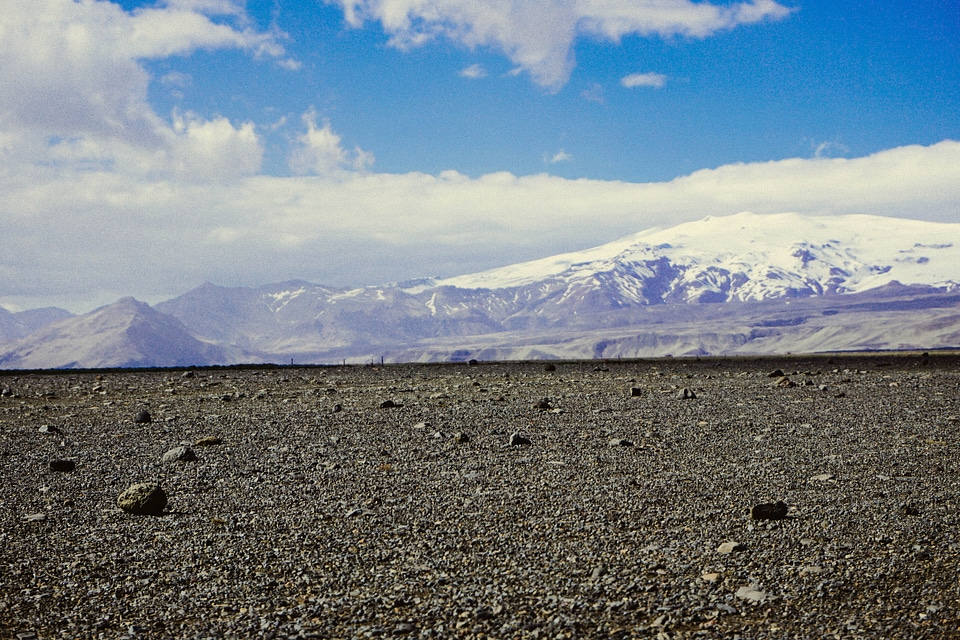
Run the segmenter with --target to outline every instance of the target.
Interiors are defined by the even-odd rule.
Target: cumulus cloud
[[[119,170],[174,174],[201,169],[208,175],[244,175],[259,168],[259,143],[250,124],[234,126],[220,118],[204,124],[194,117],[173,126],[153,111],[146,98],[150,77],[141,63],[147,59],[189,54],[197,49],[240,48],[255,55],[282,56],[284,52],[273,34],[255,31],[246,18],[241,4],[226,0],[176,0],[128,13],[112,2],[75,2],[71,0],[11,0],[5,4],[0,39],[0,130],[20,138],[22,161],[47,162],[51,157],[63,165],[72,162],[87,167],[112,167]],[[207,162],[211,146],[238,151],[236,169],[228,169],[222,161],[211,167]],[[171,75],[162,79],[169,87],[188,81],[187,77]]]
[[[621,79],[621,85],[626,88],[644,87],[661,88],[665,85],[667,78],[664,74],[652,73],[638,73],[627,75]]]
[[[82,312],[127,294],[158,302],[207,281],[233,286],[301,278],[334,285],[363,285],[429,275],[450,276],[600,244],[646,228],[750,210],[761,214],[788,211],[822,215],[860,213],[900,216],[935,221],[955,221],[960,205],[960,141],[896,148],[860,158],[799,158],[763,163],[735,164],[699,171],[667,182],[635,183],[496,173],[473,178],[456,172],[391,174],[349,170],[351,153],[344,153],[338,137],[327,124],[313,125],[312,149],[327,151],[325,168],[340,163],[333,174],[278,177],[255,175],[206,184],[158,179],[102,169],[64,171],[52,165],[23,167],[4,161],[0,166],[0,217],[4,222],[0,256],[0,304],[27,308],[54,302]],[[208,146],[234,137],[220,124],[195,130]],[[0,137],[0,150],[9,147],[8,138]]]
[[[320,128],[316,123],[316,112],[312,110],[302,116],[308,130],[298,138],[299,145],[290,155],[289,166],[294,173],[300,175],[332,175],[347,169],[363,171],[369,168],[374,162],[374,155],[357,147],[351,153],[344,150],[341,144],[341,137],[333,131],[329,122],[325,120]]]
[[[367,20],[379,21],[390,37],[390,44],[401,49],[410,49],[441,38],[472,48],[487,47],[501,52],[522,69],[529,73],[538,85],[557,91],[567,80],[574,65],[573,43],[581,35],[617,42],[626,35],[705,37],[743,25],[784,18],[792,11],[771,0],[752,0],[731,4],[715,4],[685,0],[501,0],[495,1],[451,0],[326,0],[343,8],[346,22],[358,28]]]

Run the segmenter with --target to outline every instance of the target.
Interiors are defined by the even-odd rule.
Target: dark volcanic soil
[[[960,367],[954,356],[559,363],[549,372],[545,363],[414,366],[196,370],[190,378],[179,371],[0,375],[0,637],[137,637],[682,638],[957,637],[960,632]],[[116,507],[117,496],[132,483],[158,481],[169,498],[163,516],[132,515]],[[752,506],[781,501],[789,507],[785,520],[753,520]],[[189,443],[198,460],[163,463],[164,452]],[[74,461],[75,470],[51,471],[54,460]],[[134,422],[139,410],[149,411],[151,422]],[[510,446],[514,432],[531,444]],[[789,382],[767,375],[779,367]]]

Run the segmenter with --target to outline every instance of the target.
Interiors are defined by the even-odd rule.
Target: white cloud
[[[487,71],[479,64],[473,64],[460,71],[459,76],[470,79],[481,79],[487,77]]]
[[[471,48],[488,47],[501,52],[520,68],[530,73],[535,83],[557,91],[567,80],[574,65],[573,44],[578,36],[584,35],[616,42],[628,35],[671,37],[676,35],[701,38],[741,25],[785,18],[792,11],[771,0],[751,0],[739,3],[718,5],[687,0],[500,0],[494,1],[454,0],[326,0],[341,7],[349,24],[357,28],[367,20],[378,20],[390,37],[390,44],[401,49],[417,47],[436,39],[447,39]]]
[[[302,116],[308,130],[298,138],[299,146],[294,149],[289,160],[290,169],[297,175],[332,175],[348,169],[363,171],[372,166],[374,159],[373,154],[356,147],[352,153],[344,150],[341,145],[341,137],[333,131],[329,122],[325,120],[322,127],[317,128],[315,111],[311,111]]]
[[[547,154],[544,155],[544,163],[554,164],[564,162],[572,161],[573,156],[562,149],[551,155]]]
[[[0,244],[0,304],[28,308],[46,304],[69,304],[79,312],[128,294],[154,301],[174,296],[208,280],[227,285],[269,283],[297,277],[330,284],[370,284],[427,275],[449,276],[599,244],[642,229],[749,210],[761,213],[792,211],[811,214],[865,213],[954,222],[960,207],[960,142],[902,147],[855,159],[792,159],[762,163],[726,165],[663,182],[645,184],[498,173],[472,178],[450,170],[439,175],[360,172],[343,169],[361,159],[343,151],[337,135],[326,125],[313,127],[312,150],[326,150],[326,166],[339,163],[333,174],[296,177],[250,176],[206,183],[172,180],[143,173],[118,172],[103,164],[87,167],[21,164],[0,158],[0,218],[4,223]],[[217,121],[192,125],[195,150],[240,143],[253,133]],[[184,117],[182,137],[191,138],[191,122]],[[3,153],[17,142],[0,136]]]
[[[4,6],[0,35],[0,132],[20,139],[20,161],[47,162],[52,158],[63,167],[73,163],[83,167],[113,167],[119,170],[166,174],[233,176],[247,174],[259,168],[260,147],[251,125],[233,126],[221,118],[204,123],[194,116],[186,125],[173,127],[151,110],[146,97],[150,79],[141,62],[146,59],[188,54],[198,49],[239,48],[257,55],[281,56],[284,52],[273,34],[258,32],[249,26],[241,4],[225,0],[176,0],[128,13],[112,2],[59,0],[10,0]],[[228,168],[229,158],[220,158],[211,166],[209,152],[215,148],[235,151],[236,167]],[[161,80],[173,87],[189,78],[171,75]]]
[[[849,152],[849,149],[844,145],[838,142],[830,141],[823,141],[811,144],[811,147],[813,151],[813,157],[818,158],[831,157],[836,154],[843,154]]]
[[[605,94],[603,88],[600,84],[594,83],[586,89],[581,92],[580,96],[589,102],[593,102],[599,104],[604,104],[605,100]]]
[[[626,88],[644,87],[661,88],[665,85],[667,78],[664,74],[652,73],[636,73],[625,76],[621,80],[621,85]]]

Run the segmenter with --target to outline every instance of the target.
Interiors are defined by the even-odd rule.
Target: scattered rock
[[[697,397],[696,393],[692,390],[688,388],[683,388],[678,394],[679,399],[696,399]]]
[[[117,498],[117,506],[127,512],[139,515],[162,515],[167,503],[167,496],[161,487],[156,483],[149,482],[135,484],[123,491]]]
[[[139,410],[133,419],[136,424],[144,424],[152,422],[152,417],[148,410]]]
[[[788,388],[797,387],[796,383],[788,377],[784,376],[781,377],[773,383],[773,386],[781,388]]]
[[[206,436],[196,440],[193,444],[193,446],[203,447],[206,446],[212,446],[219,445],[223,443],[222,439],[216,436]]]
[[[781,520],[787,517],[788,509],[787,504],[782,501],[774,503],[763,503],[755,505],[751,511],[751,517],[755,520]]]
[[[513,433],[510,437],[510,446],[517,446],[528,445],[532,444],[530,439],[520,435],[519,433]]]
[[[740,543],[735,541],[729,541],[722,544],[717,548],[717,552],[725,555],[746,550],[746,545]]]
[[[74,460],[62,459],[54,459],[49,461],[49,470],[56,472],[73,472],[76,468],[76,463]]]
[[[198,459],[193,449],[188,446],[182,445],[166,451],[162,457],[162,462],[167,464],[179,462],[184,462],[195,461]]]

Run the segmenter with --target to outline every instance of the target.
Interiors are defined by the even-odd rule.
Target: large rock
[[[158,483],[139,483],[131,486],[120,494],[117,499],[117,506],[127,512],[140,515],[162,515],[167,503],[167,496]]]
[[[763,503],[755,505],[751,511],[751,517],[755,520],[781,520],[787,518],[788,509],[788,505],[782,501],[774,503]]]
[[[179,462],[186,462],[195,461],[198,459],[196,454],[192,448],[186,445],[182,445],[166,451],[162,457],[162,462],[167,464]]]

